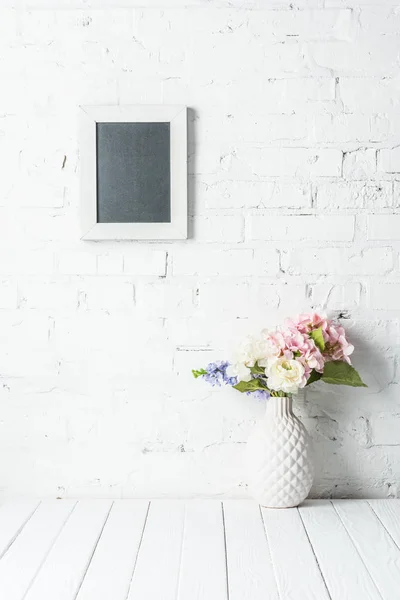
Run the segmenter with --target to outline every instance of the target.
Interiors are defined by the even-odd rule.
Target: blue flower
[[[256,399],[263,401],[267,400],[270,396],[270,393],[266,390],[254,390],[256,391],[246,392],[246,395],[250,396]]]
[[[213,386],[219,386],[219,387],[223,384],[230,385],[234,385],[238,382],[236,377],[229,377],[226,372],[227,369],[230,363],[226,361],[217,361],[208,364],[206,368],[206,372],[203,376],[205,381]]]

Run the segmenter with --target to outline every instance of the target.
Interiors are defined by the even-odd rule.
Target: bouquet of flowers
[[[295,395],[299,389],[319,380],[330,384],[366,387],[356,370],[351,365],[350,356],[355,348],[347,340],[344,328],[339,324],[316,313],[302,314],[296,319],[287,319],[284,326],[272,331],[263,330],[259,337],[249,337],[232,361],[220,361],[211,363],[204,369],[191,371],[195,378],[201,377],[213,386],[230,385],[239,391],[264,399],[270,396],[288,396]]]

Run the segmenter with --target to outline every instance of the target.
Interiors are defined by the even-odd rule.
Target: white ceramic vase
[[[313,467],[309,436],[304,426],[292,412],[292,397],[270,397],[267,403],[265,416],[256,426],[248,441],[247,448],[248,479],[249,491],[256,501],[263,506],[271,508],[286,508],[298,506],[308,495],[313,481]]]

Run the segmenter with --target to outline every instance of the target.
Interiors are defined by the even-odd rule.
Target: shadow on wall
[[[398,472],[393,472],[393,465],[398,463],[395,459],[391,460],[388,456],[390,450],[397,451],[396,447],[386,435],[380,440],[377,428],[381,419],[390,419],[392,414],[400,412],[400,405],[396,375],[396,350],[392,347],[378,348],[370,333],[373,328],[365,334],[358,332],[346,323],[350,338],[356,349],[354,355],[354,364],[369,388],[355,388],[317,383],[305,392],[304,400],[299,402],[296,408],[307,428],[313,440],[315,463],[315,478],[310,497],[337,498],[396,497],[400,495]]]
[[[196,211],[196,175],[195,177],[196,169],[195,160],[196,154],[195,150],[197,121],[198,121],[199,117],[196,111],[192,108],[188,108],[187,112],[188,124],[188,239],[193,239],[195,234],[194,229],[193,217]]]

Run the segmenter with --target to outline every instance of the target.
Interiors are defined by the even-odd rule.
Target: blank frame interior
[[[166,106],[139,106],[115,107],[82,107],[81,124],[81,206],[82,240],[117,239],[185,239],[187,235],[187,140],[186,107]]]

